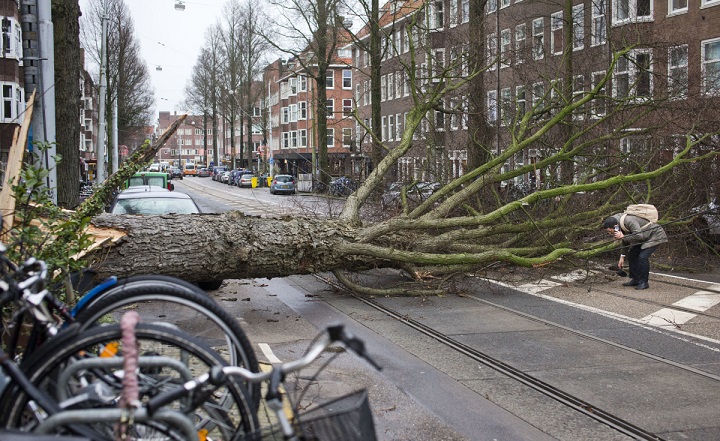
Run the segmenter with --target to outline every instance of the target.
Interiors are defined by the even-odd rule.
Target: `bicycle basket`
[[[300,415],[296,419],[294,427],[301,439],[307,441],[373,441],[377,439],[372,415],[366,390],[364,389],[333,400]],[[261,429],[251,434],[247,434],[240,439],[243,441],[259,441],[284,440],[280,426],[273,426]]]

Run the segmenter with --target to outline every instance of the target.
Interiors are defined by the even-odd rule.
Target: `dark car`
[[[273,194],[285,193],[288,194],[296,194],[295,181],[294,176],[288,175],[278,175],[273,178],[270,187],[270,193]]]
[[[184,174],[180,168],[176,167],[170,167],[169,171],[172,178],[173,179],[181,179],[181,181],[184,177]]]
[[[216,166],[214,167],[213,167],[211,176],[214,181],[220,181],[221,176],[223,172],[227,171],[227,166]]]
[[[151,215],[178,214],[189,214],[200,213],[200,210],[190,196],[186,194],[174,191],[170,191],[162,187],[150,186],[136,186],[120,192],[116,197],[109,211],[112,214]]]

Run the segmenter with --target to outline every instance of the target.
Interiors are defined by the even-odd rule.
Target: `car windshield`
[[[277,182],[284,183],[293,182],[293,178],[290,176],[278,176],[275,178]]]
[[[169,198],[159,198],[131,198],[118,200],[113,208],[112,214],[152,215],[158,215],[175,213],[178,214],[186,214],[199,213],[198,208],[191,199]]]

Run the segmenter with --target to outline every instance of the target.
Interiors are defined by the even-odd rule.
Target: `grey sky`
[[[217,22],[226,0],[208,0],[184,1],[185,10],[181,12],[174,10],[176,0],[124,0],[131,12],[135,27],[135,32],[141,44],[142,55],[148,65],[156,97],[156,111],[176,111],[183,114],[186,110],[178,104],[183,100],[185,87],[191,75],[192,69],[204,43],[206,30]],[[162,67],[161,71],[156,70],[158,66]]]

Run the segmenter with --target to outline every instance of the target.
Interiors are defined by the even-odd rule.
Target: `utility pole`
[[[35,105],[36,110],[32,116],[32,142],[46,142],[49,147],[41,161],[49,173],[45,183],[51,192],[53,202],[57,204],[57,172],[54,158],[56,154],[55,98],[54,57],[54,33],[51,15],[51,0],[24,0],[21,6],[20,20],[24,24],[23,29],[36,28],[37,32],[23,32],[24,61],[25,91],[26,96],[30,96],[33,91],[37,91]],[[32,152],[32,144],[28,148]]]
[[[101,184],[105,181],[106,155],[105,141],[106,133],[106,108],[107,72],[107,1],[103,0],[102,30],[101,43],[100,77],[99,100],[99,117],[98,132],[97,155],[97,166],[96,183]]]

